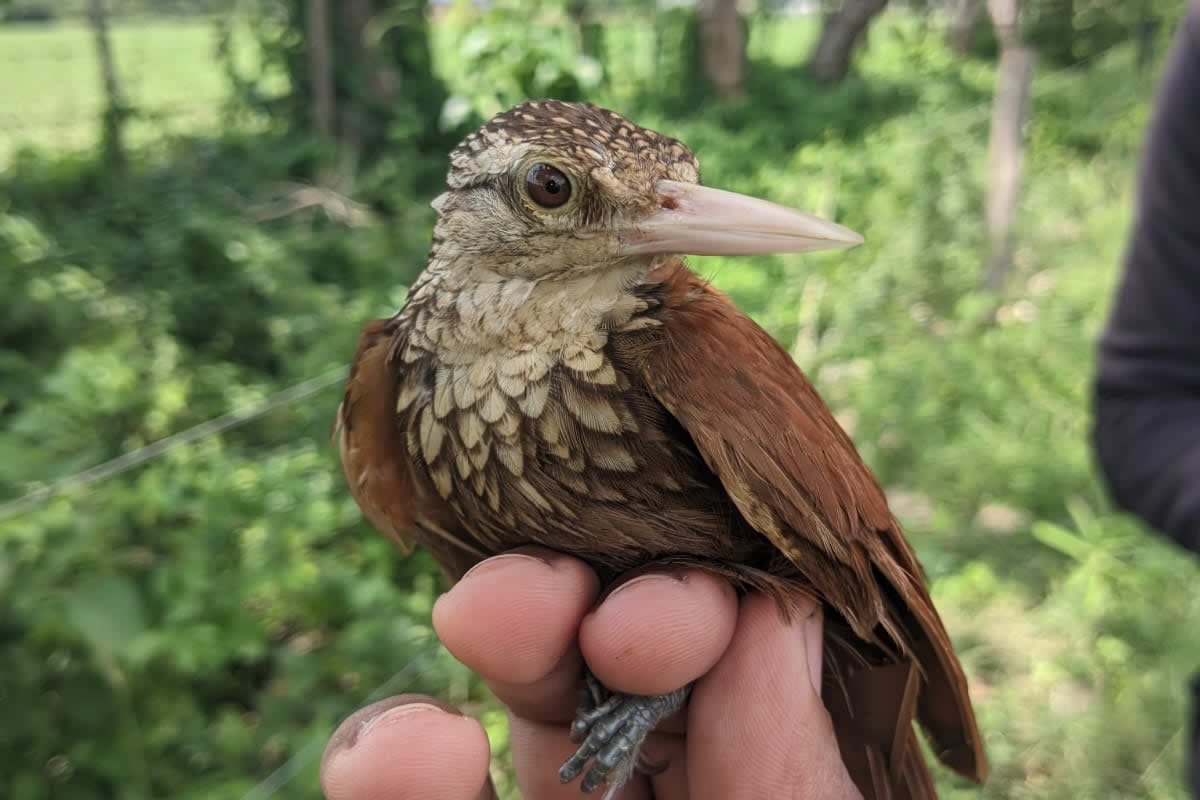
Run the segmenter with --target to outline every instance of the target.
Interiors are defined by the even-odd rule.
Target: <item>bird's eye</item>
[[[538,205],[548,209],[558,208],[564,205],[569,199],[571,195],[571,185],[569,180],[563,172],[548,164],[538,163],[531,166],[527,172],[525,178],[527,194]]]

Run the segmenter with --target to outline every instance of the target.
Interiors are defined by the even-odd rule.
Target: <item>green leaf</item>
[[[1034,538],[1046,545],[1074,559],[1081,561],[1085,559],[1092,548],[1087,542],[1076,534],[1059,525],[1045,521],[1038,521],[1032,526],[1031,531]]]
[[[103,654],[119,658],[126,656],[137,639],[146,630],[146,618],[143,601],[132,581],[125,577],[113,575],[93,579],[72,590],[67,603],[68,619],[91,645]]]

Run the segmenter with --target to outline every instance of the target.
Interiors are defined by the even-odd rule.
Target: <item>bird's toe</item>
[[[664,695],[650,696],[615,694],[593,708],[583,710],[571,725],[571,740],[581,743],[579,748],[559,769],[560,781],[567,783],[580,776],[591,761],[580,787],[583,792],[590,793],[604,783],[610,787],[605,797],[614,795],[640,765],[647,765],[649,771],[661,771],[663,766],[644,761],[641,756],[641,746],[653,728],[666,717],[682,708],[690,691],[689,686]]]

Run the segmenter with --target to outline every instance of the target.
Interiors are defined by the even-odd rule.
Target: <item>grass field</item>
[[[0,26],[0,166],[21,144],[53,149],[75,149],[89,146],[99,134],[99,114],[104,102],[92,34],[84,24],[65,23],[51,26]],[[205,21],[120,23],[112,28],[112,42],[122,85],[128,100],[146,119],[133,121],[129,130],[130,142],[145,143],[170,132],[187,132],[212,128],[228,95],[228,85],[216,56],[216,35],[213,23]]]
[[[857,77],[833,92],[810,85],[796,71],[815,29],[805,20],[751,25],[753,69],[746,99],[694,109],[659,101],[672,88],[649,85],[656,66],[651,29],[627,24],[609,32],[610,83],[596,90],[596,101],[639,111],[639,122],[677,134],[698,152],[708,182],[829,213],[866,235],[867,245],[832,258],[704,259],[698,265],[789,348],[816,381],[885,483],[929,573],[934,592],[968,669],[993,765],[992,779],[981,792],[943,776],[946,800],[1059,798],[1180,800],[1185,680],[1200,664],[1200,575],[1194,563],[1110,508],[1090,462],[1087,409],[1094,340],[1102,324],[1129,222],[1133,173],[1155,76],[1135,70],[1132,48],[1118,47],[1078,70],[1039,69],[1036,77],[1012,281],[994,325],[979,326],[978,274],[986,251],[983,206],[992,64],[951,54],[939,38],[900,16],[874,29]],[[56,152],[90,146],[98,131],[99,83],[90,37],[84,27],[0,28],[0,165],[23,143]],[[153,116],[133,124],[131,141],[145,144],[174,131],[211,131],[226,95],[210,23],[118,25],[113,32],[122,76],[133,105]],[[451,89],[482,109],[513,99],[504,74],[542,34],[500,26],[471,30],[445,23],[433,28],[435,60]],[[267,274],[326,251],[310,244],[311,229],[251,225],[239,217],[239,235],[253,245],[246,268]],[[174,227],[224,236],[227,208],[181,193],[175,210],[221,222],[163,219],[161,240],[192,241]],[[320,341],[345,339],[366,312],[362,304],[343,314],[315,289],[308,325],[342,325]],[[483,65],[459,57],[464,47],[488,47],[487,36],[504,45]],[[228,741],[257,743],[255,731],[230,716]],[[275,763],[247,754],[245,772],[268,773]],[[359,231],[351,244],[366,247],[384,240]],[[316,785],[310,773],[299,795],[308,798]],[[315,561],[330,554],[295,548]]]
[[[55,150],[81,149],[96,141],[103,98],[92,33],[83,23],[65,23],[46,26],[0,26],[0,166],[22,145]],[[217,57],[217,35],[214,23],[204,19],[187,21],[115,23],[111,34],[120,78],[128,100],[145,119],[134,119],[127,130],[132,143],[147,143],[165,134],[207,130],[217,123],[229,86]],[[810,20],[801,20],[754,29],[749,45],[751,56],[774,57],[782,67],[799,63],[816,29]],[[431,34],[435,61],[452,91],[468,94],[478,91],[478,82],[464,70],[456,69],[457,55],[469,32],[452,23],[432,25]],[[616,27],[608,34],[623,56],[622,69],[627,75],[645,75],[654,68],[652,33],[648,26],[628,23]],[[254,59],[243,35],[234,35],[240,69],[253,69]],[[629,87],[618,73],[611,91],[618,100]]]

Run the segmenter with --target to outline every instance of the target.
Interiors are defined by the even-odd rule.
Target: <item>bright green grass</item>
[[[104,100],[95,47],[90,30],[82,24],[66,23],[57,25],[0,27],[0,165],[22,144],[49,149],[79,149],[94,143],[99,133],[99,119]],[[215,124],[229,87],[216,55],[216,32],[209,21],[133,22],[113,26],[112,37],[120,79],[128,101],[147,118],[133,121],[127,131],[132,143],[147,142],[165,133],[201,130]]]
[[[58,150],[82,149],[97,141],[104,98],[92,33],[82,22],[51,25],[0,27],[0,166],[21,146]],[[202,130],[216,123],[229,86],[216,54],[216,30],[211,20],[189,21],[141,21],[113,25],[111,32],[121,84],[130,104],[147,118],[130,122],[126,131],[132,143],[146,143],[164,134]],[[603,101],[619,106],[630,97],[635,81],[654,71],[653,33],[649,25],[620,21],[605,31],[610,53],[620,54]],[[816,31],[811,19],[752,26],[748,49],[752,58],[766,58],[781,66],[800,64]],[[451,23],[431,25],[435,64],[451,91],[469,92],[474,78],[459,67],[457,49],[462,38],[463,26]],[[243,68],[253,63],[249,48],[239,47],[239,61]]]

